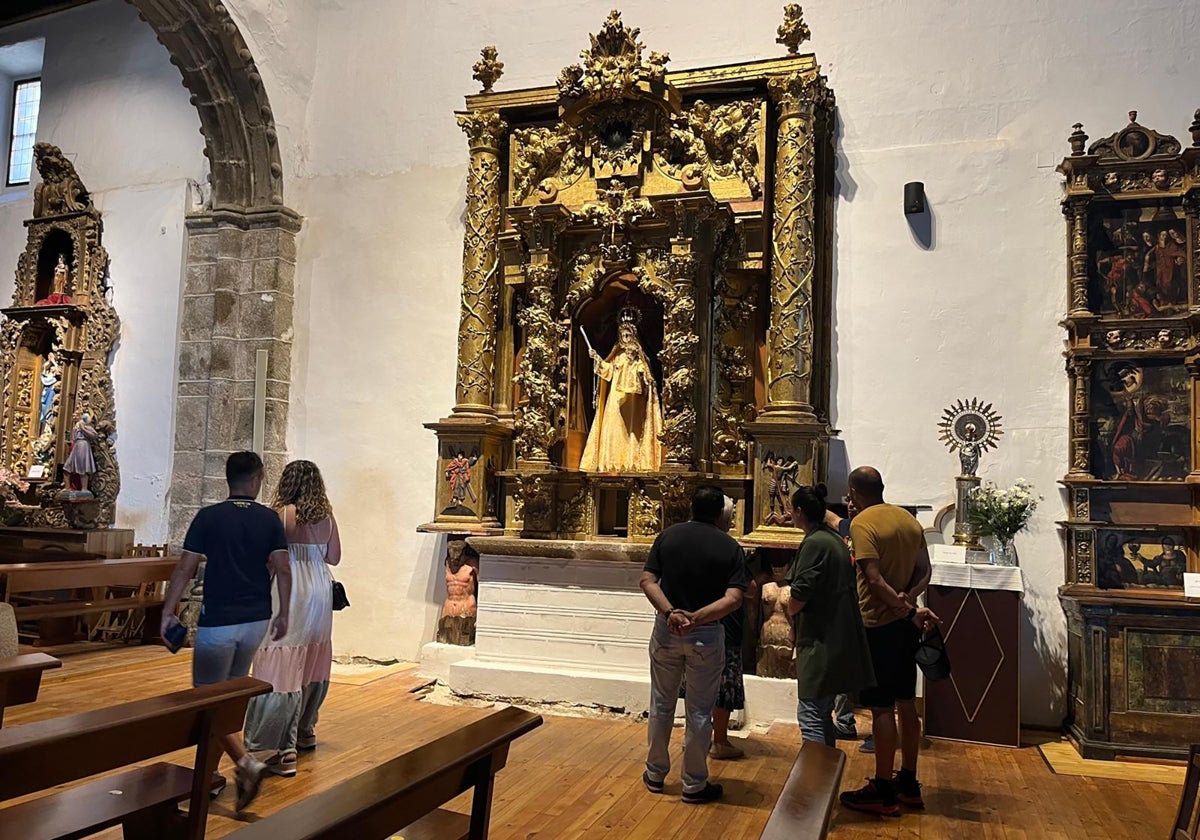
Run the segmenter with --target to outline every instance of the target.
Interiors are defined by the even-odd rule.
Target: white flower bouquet
[[[1018,479],[1011,488],[1001,489],[991,481],[971,491],[968,520],[979,536],[991,536],[1003,543],[1010,543],[1015,535],[1025,528],[1042,498],[1033,492],[1033,486],[1025,479]]]

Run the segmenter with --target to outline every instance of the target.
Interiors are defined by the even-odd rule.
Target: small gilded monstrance
[[[939,426],[941,439],[952,452],[957,452],[960,460],[960,475],[956,478],[955,525],[954,544],[975,548],[980,546],[979,538],[969,520],[970,492],[981,484],[977,472],[981,453],[996,447],[998,438],[1002,433],[1001,416],[993,410],[992,405],[973,398],[965,401],[960,399],[944,410]]]

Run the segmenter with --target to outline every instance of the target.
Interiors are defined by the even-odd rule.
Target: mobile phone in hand
[[[187,630],[185,626],[181,623],[171,625],[163,635],[163,641],[164,645],[171,653],[175,653],[182,648],[186,640]]]

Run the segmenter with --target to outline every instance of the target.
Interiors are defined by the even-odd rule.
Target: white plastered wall
[[[117,428],[117,449],[122,478],[116,525],[133,528],[138,541],[163,543],[167,535],[167,492],[170,482],[178,320],[189,179],[201,179],[205,170],[198,116],[167,53],[130,5],[120,0],[102,1],[0,31],[0,44],[44,38],[42,102],[36,140],[57,144],[74,163],[104,217],[103,243],[109,254],[113,302],[121,321],[121,336],[113,357]],[[0,302],[10,305],[17,258],[27,242],[22,221],[32,215],[32,193],[27,189],[6,190],[0,202]]]

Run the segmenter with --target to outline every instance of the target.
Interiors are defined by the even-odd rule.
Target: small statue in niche
[[[765,617],[760,632],[756,675],[761,677],[784,678],[795,678],[795,669],[793,658],[795,641],[792,617],[788,613],[790,598],[790,586],[785,579],[788,569],[786,558],[778,557],[773,559],[771,567],[772,579],[763,585],[761,591],[761,614]]]
[[[474,516],[475,512],[464,504],[469,495],[472,504],[477,504],[478,500],[471,483],[472,469],[479,459],[479,454],[474,454],[468,459],[462,450],[458,450],[455,456],[448,462],[445,472],[445,478],[450,486],[450,504],[443,513],[454,515]]]
[[[478,579],[478,557],[467,545],[465,540],[448,540],[445,566],[446,600],[442,608],[437,635],[437,641],[446,644],[465,646],[474,645],[477,608],[476,595]]]
[[[662,445],[659,437],[662,429],[662,417],[655,380],[647,358],[639,340],[637,328],[642,313],[634,307],[626,305],[619,313],[618,340],[607,358],[603,359],[589,346],[596,374],[600,378],[595,417],[588,435],[580,466],[580,470],[596,472],[637,471],[656,471],[662,466]]]
[[[46,297],[35,302],[35,306],[72,304],[72,300],[67,292],[70,281],[70,271],[63,254],[59,254],[53,273],[51,285],[51,293]]]
[[[91,415],[86,411],[81,413],[72,430],[72,447],[63,468],[67,481],[63,492],[64,496],[88,498],[93,495],[88,487],[90,476],[94,475],[97,471],[92,449],[92,445],[98,438],[98,434],[92,423]],[[74,489],[74,484],[78,484],[78,490]]]
[[[40,375],[41,389],[39,403],[38,436],[48,432],[48,425],[53,407],[57,379],[48,359]]]
[[[979,443],[981,436],[975,423],[969,422],[964,424],[962,437],[964,442],[960,444],[959,451],[961,475],[966,476],[975,476],[979,465],[980,453],[981,448]]]

